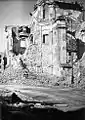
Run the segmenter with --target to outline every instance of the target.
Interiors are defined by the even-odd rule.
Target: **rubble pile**
[[[4,83],[7,84],[11,84],[11,83],[20,79],[21,79],[22,75],[22,71],[21,71],[19,67],[19,69],[15,69],[11,66],[6,69],[7,70],[2,71],[2,73],[0,75],[0,82],[4,84]]]
[[[67,79],[68,77],[66,73],[66,76],[62,77],[56,77],[56,76],[43,73],[30,72],[29,70],[25,69],[23,69],[20,67],[16,69],[15,69],[11,66],[9,67],[4,71],[0,74],[0,84],[14,84],[21,85],[19,84],[23,85],[34,86],[46,86],[53,87],[51,86],[71,87],[71,84],[68,83],[68,79],[66,81],[66,77]],[[78,69],[75,69],[74,85],[72,86],[76,87],[80,87],[84,88],[85,82],[85,68],[82,66],[79,70],[78,72]],[[77,75],[80,70],[80,74],[78,77]]]
[[[50,75],[50,76],[46,74],[47,75],[43,74],[39,74],[33,73],[28,71],[28,73],[26,69],[22,69],[22,68],[15,69],[11,66],[8,68],[0,74],[0,84],[10,84],[8,85],[13,84],[19,84],[20,86],[20,84],[24,85],[28,85],[41,86],[50,86],[54,85],[54,84],[56,81],[56,77]]]

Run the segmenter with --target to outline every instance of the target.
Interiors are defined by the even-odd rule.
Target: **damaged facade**
[[[10,47],[6,49],[8,58],[12,57],[11,58],[11,62],[12,64],[13,54],[17,57],[17,61],[21,56],[23,60],[23,61],[27,66],[30,71],[44,74],[48,75],[52,75],[57,77],[63,81],[67,81],[67,83],[74,83],[75,80],[78,84],[78,82],[79,81],[81,72],[80,71],[80,61],[82,60],[82,56],[84,56],[84,45],[85,39],[84,41],[85,33],[84,25],[85,27],[84,16],[83,7],[76,2],[74,3],[69,3],[60,1],[52,0],[53,1],[49,0],[43,1],[45,0],[39,0],[34,6],[34,10],[31,14],[30,12],[31,17],[31,21],[30,28],[31,32],[28,32],[26,37],[25,35],[20,38],[19,33],[19,31],[20,27],[16,27],[10,26],[8,31],[9,35],[7,44],[11,44],[6,46]],[[20,48],[21,43],[19,46],[14,45],[13,39],[14,40],[16,41],[16,39],[20,41],[25,40],[27,46]],[[17,33],[16,37],[13,38],[13,28],[16,34]],[[8,59],[8,65],[9,63],[10,59],[9,61]],[[82,52],[80,52],[81,50],[82,49]],[[83,46],[83,50],[82,47],[82,45]]]
[[[14,66],[15,64],[16,68],[19,63],[19,59],[20,57],[18,56],[21,56],[25,53],[26,49],[28,46],[29,41],[28,38],[30,32],[30,28],[27,26],[6,26],[5,29],[6,42],[5,43],[5,50],[7,58],[7,64],[8,66],[13,64]]]
[[[40,65],[43,73],[46,73],[55,75],[59,77],[64,77],[62,78],[70,82],[73,82],[74,72],[75,65],[73,64],[78,64],[78,58],[79,60],[78,54],[79,50],[78,47],[78,43],[77,36],[79,32],[78,29],[79,25],[84,21],[83,18],[84,18],[83,13],[83,7],[76,3],[68,3],[56,1],[52,1],[48,0],[45,1],[41,0],[43,1],[38,1],[34,7],[34,11],[32,14],[32,18],[31,29],[33,36],[33,44],[35,44],[40,50]],[[78,67],[79,65],[76,66]],[[75,68],[77,69],[79,68]],[[78,73],[77,74],[78,76]]]

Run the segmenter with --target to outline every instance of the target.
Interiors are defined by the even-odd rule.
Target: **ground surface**
[[[24,86],[13,84],[15,85],[0,85],[0,96],[9,96],[13,93],[15,93],[20,98],[24,101],[36,101],[35,107],[45,108],[43,107],[51,108],[49,107],[53,108],[56,108],[65,112],[68,111],[73,111],[77,110],[81,108],[85,108],[85,90],[79,89],[64,88],[52,87],[38,87],[28,86]],[[49,103],[44,106],[45,105],[41,105],[41,103]]]
[[[25,77],[24,74],[24,70],[22,68],[16,69],[12,69],[14,68],[10,67],[0,74],[0,96],[10,96],[14,93],[21,99],[24,101],[28,101],[31,102],[35,101],[37,103],[33,106],[39,108],[56,108],[65,112],[68,111],[73,111],[77,110],[81,108],[85,108],[85,91],[84,87],[74,86],[64,86],[64,81],[61,81],[59,85],[56,81],[58,79],[54,78],[52,80],[51,76],[45,76],[34,74],[30,72],[26,73],[28,74],[28,77],[25,73]],[[18,106],[21,105],[21,106],[24,105],[20,103],[16,105]],[[84,85],[84,82],[83,83]]]

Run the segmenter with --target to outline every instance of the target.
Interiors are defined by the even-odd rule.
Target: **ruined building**
[[[42,73],[51,74],[64,79],[70,83],[73,83],[75,78],[77,78],[78,74],[80,74],[79,68],[79,64],[78,60],[81,59],[84,52],[84,50],[81,56],[79,54],[79,50],[83,47],[79,44],[82,43],[82,45],[85,41],[84,38],[78,39],[80,38],[78,37],[83,35],[79,35],[79,29],[81,32],[82,27],[81,27],[82,25],[84,29],[85,24],[84,26],[81,24],[84,24],[84,16],[83,7],[79,4],[77,2],[73,3],[69,3],[61,1],[52,0],[48,0],[44,1],[45,0],[39,0],[34,6],[34,10],[30,15],[32,16],[31,27],[31,32],[33,36],[33,45],[38,47],[38,51],[39,51],[36,56],[37,56],[36,61],[37,61],[36,64],[37,68],[41,68]],[[73,71],[76,71],[76,74],[75,72]]]
[[[81,78],[81,71],[84,70],[83,66],[84,66],[83,62],[84,64],[85,38],[85,29],[84,14],[84,10],[82,6],[76,2],[74,3],[69,2],[69,3],[61,1],[53,0],[38,0],[36,4],[34,6],[34,11],[30,14],[31,16],[30,33],[28,29],[28,32],[24,31],[25,26],[19,27],[21,26],[15,27],[8,27],[9,29],[7,33],[9,33],[9,35],[7,39],[7,44],[10,44],[6,49],[8,57],[9,59],[12,55],[11,62],[11,64],[13,60],[12,59],[14,55],[18,58],[16,59],[20,58],[19,55],[24,57],[23,61],[24,61],[30,71],[35,72],[39,73],[37,74],[42,74],[55,76],[61,80],[63,81],[67,81],[67,83],[78,83]],[[21,33],[24,33],[24,35],[21,35],[21,39],[20,36]],[[14,44],[17,42],[19,44]],[[25,47],[25,43],[26,41],[26,46]],[[19,29],[23,28],[23,30]],[[11,59],[7,60],[10,61],[10,60]],[[56,81],[58,80],[57,78]]]
[[[21,55],[21,57],[24,53],[28,45],[28,37],[30,32],[30,28],[27,26],[5,26],[5,39],[6,37],[5,44],[5,50],[7,58],[7,65],[10,65],[15,63],[17,67],[18,62],[17,64],[17,62],[19,61],[19,55]]]

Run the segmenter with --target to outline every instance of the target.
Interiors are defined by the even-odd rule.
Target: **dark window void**
[[[0,56],[0,64],[1,62],[1,54]]]
[[[12,30],[12,38],[14,39],[17,35],[16,34],[17,32],[16,27],[13,27]]]
[[[48,19],[49,17],[49,8],[47,4],[43,7],[43,19]]]
[[[5,70],[7,63],[7,57],[4,56],[3,58],[4,62],[4,70]]]
[[[32,34],[30,41],[33,43],[33,36]]]
[[[44,34],[43,37],[43,42],[44,44],[48,44],[48,34]]]
[[[33,43],[33,34],[30,34],[30,42]]]
[[[43,19],[45,19],[45,8],[43,11]]]
[[[27,27],[29,26],[21,26],[20,28],[19,26],[18,32],[20,33],[21,32],[30,34],[30,28]]]
[[[45,35],[43,35],[43,43],[45,43]]]

